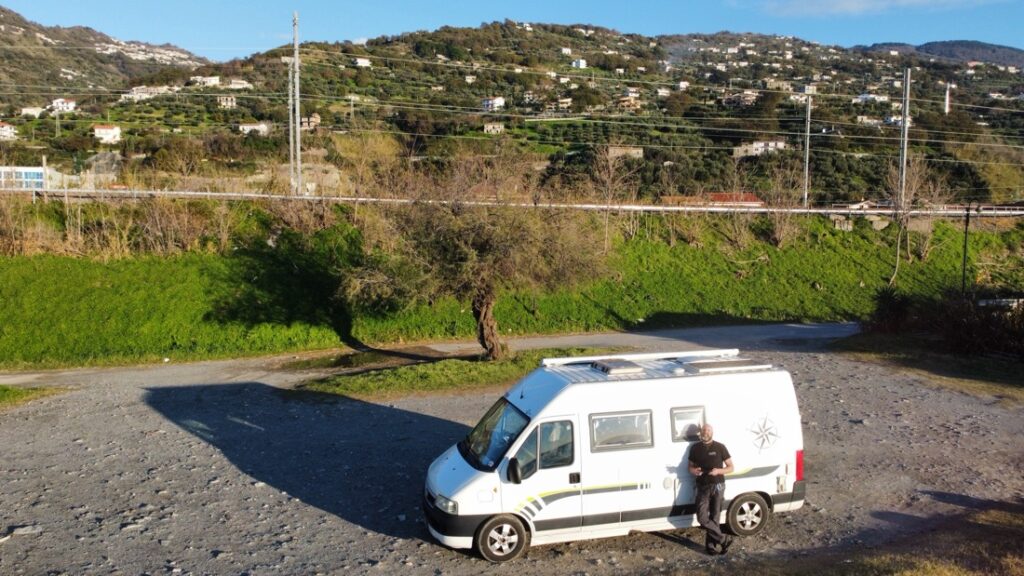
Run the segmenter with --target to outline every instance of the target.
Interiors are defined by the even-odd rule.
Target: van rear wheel
[[[768,505],[763,497],[755,493],[745,493],[734,499],[730,505],[727,515],[727,523],[730,531],[737,536],[752,536],[759,533],[767,526],[771,513]]]
[[[481,526],[475,538],[475,545],[480,554],[489,561],[495,563],[508,561],[519,557],[529,547],[530,534],[521,521],[513,515],[500,515],[490,519]]]

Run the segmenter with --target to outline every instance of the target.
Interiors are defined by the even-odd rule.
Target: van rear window
[[[607,451],[648,447],[653,445],[651,417],[651,411],[622,412],[590,415],[591,447],[592,451]]]

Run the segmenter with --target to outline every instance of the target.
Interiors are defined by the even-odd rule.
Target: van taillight
[[[796,481],[802,481],[804,478],[804,451],[799,449],[796,453]]]

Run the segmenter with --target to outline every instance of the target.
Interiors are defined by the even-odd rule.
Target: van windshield
[[[467,436],[458,446],[460,451],[467,461],[476,468],[489,471],[494,469],[511,446],[529,423],[529,418],[521,411],[503,397],[496,402]]]

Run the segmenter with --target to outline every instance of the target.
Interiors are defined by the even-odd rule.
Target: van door
[[[582,510],[580,477],[581,463],[579,456],[579,432],[575,417],[560,417],[541,421],[529,432],[514,454],[520,466],[522,481],[518,484],[509,481],[507,459],[501,475],[503,510],[528,518],[533,524],[536,532],[554,533],[562,534],[580,531]]]
[[[651,410],[588,414],[589,449],[585,454],[583,506],[583,527],[612,527],[624,521],[629,522],[667,514],[671,506],[671,494],[661,486],[666,471],[664,463],[654,457],[653,415]]]
[[[682,406],[670,408],[671,431],[673,450],[672,457],[678,457],[678,462],[675,467],[675,498],[671,516],[695,514],[696,478],[688,472],[690,450],[699,440],[700,430],[705,422],[705,408],[701,406]]]

